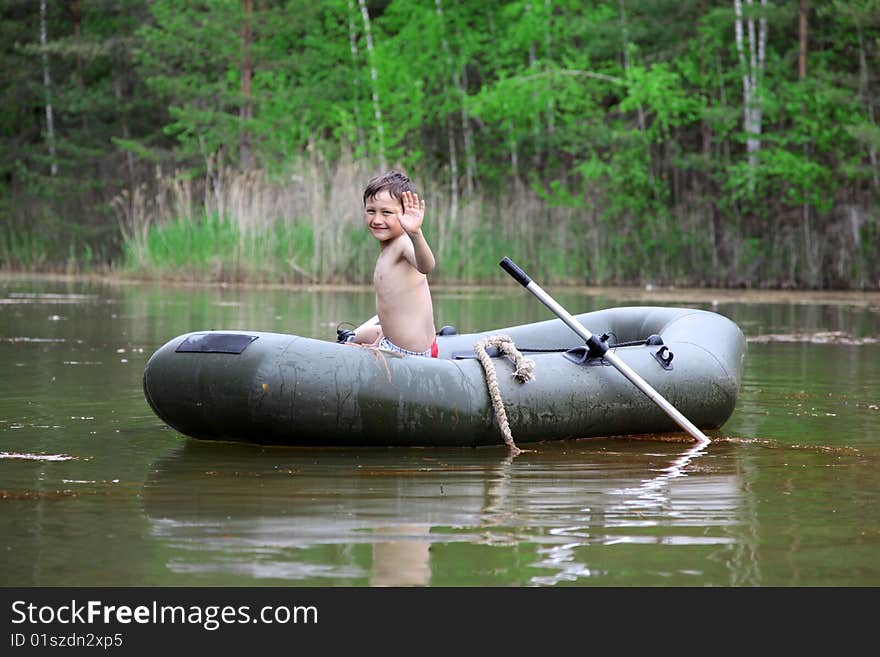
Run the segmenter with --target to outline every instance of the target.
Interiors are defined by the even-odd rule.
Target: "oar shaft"
[[[685,431],[701,444],[708,444],[710,441],[708,437],[640,376],[613,351],[609,351],[604,354],[604,358],[609,362],[650,399],[664,411]]]
[[[355,333],[356,332],[361,329],[369,326],[377,324],[379,321],[378,315],[374,315],[373,317],[367,320],[355,329]]]
[[[586,342],[592,346],[602,344],[603,357],[641,391],[671,417],[675,422],[701,445],[710,443],[708,437],[702,432],[658,392],[640,376],[614,352],[607,349],[602,341],[595,339],[594,335],[509,259],[505,257],[500,264],[506,271],[535,296],[550,310]]]

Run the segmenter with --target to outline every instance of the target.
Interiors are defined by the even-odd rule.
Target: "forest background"
[[[878,70],[880,66],[880,0],[519,0],[508,2],[473,0],[0,0],[0,270],[98,272],[140,277],[302,283],[368,283],[378,248],[363,226],[362,190],[368,178],[386,168],[404,169],[429,202],[424,229],[439,261],[433,282],[491,283],[504,277],[496,262],[508,254],[542,281],[561,283],[877,289],[880,285]]]

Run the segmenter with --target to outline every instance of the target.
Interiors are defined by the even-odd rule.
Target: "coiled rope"
[[[534,379],[534,361],[527,358],[517,349],[512,339],[507,335],[489,336],[475,343],[473,348],[485,372],[488,391],[504,441],[513,455],[519,455],[522,451],[516,445],[512,435],[498,384],[497,376],[494,364],[487,352],[487,347],[495,347],[505,356],[513,362],[514,368],[512,376],[522,383]]]

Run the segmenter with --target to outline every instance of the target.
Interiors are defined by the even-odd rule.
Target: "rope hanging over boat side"
[[[516,445],[513,438],[501,396],[494,364],[486,351],[488,347],[495,347],[515,364],[512,376],[522,383],[534,379],[534,361],[524,357],[522,353],[517,349],[512,339],[507,335],[489,336],[475,343],[474,350],[485,372],[488,391],[504,441],[514,456],[522,452]]]

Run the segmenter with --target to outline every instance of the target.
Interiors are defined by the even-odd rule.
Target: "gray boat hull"
[[[558,350],[525,354],[535,362],[535,379],[523,384],[513,380],[511,363],[505,358],[493,358],[513,437],[517,443],[589,437],[678,432],[678,426],[614,368],[595,358],[576,364],[561,351],[583,346],[579,338],[558,319],[466,335],[438,336],[438,359],[422,358],[291,335],[240,331],[203,331],[178,336],[153,353],[144,372],[144,394],[157,416],[181,433],[199,439],[243,441],[264,444],[301,445],[474,446],[503,444],[478,360],[453,357],[458,352],[472,353],[476,341],[491,335],[509,335],[520,349]],[[655,333],[675,356],[667,369],[655,357],[658,345],[620,346],[615,352],[701,430],[718,429],[734,412],[747,342],[737,325],[717,313],[683,308],[632,307],[608,309],[576,316],[594,335],[611,334],[613,343],[641,340]],[[177,350],[206,337],[254,337],[239,354]]]

